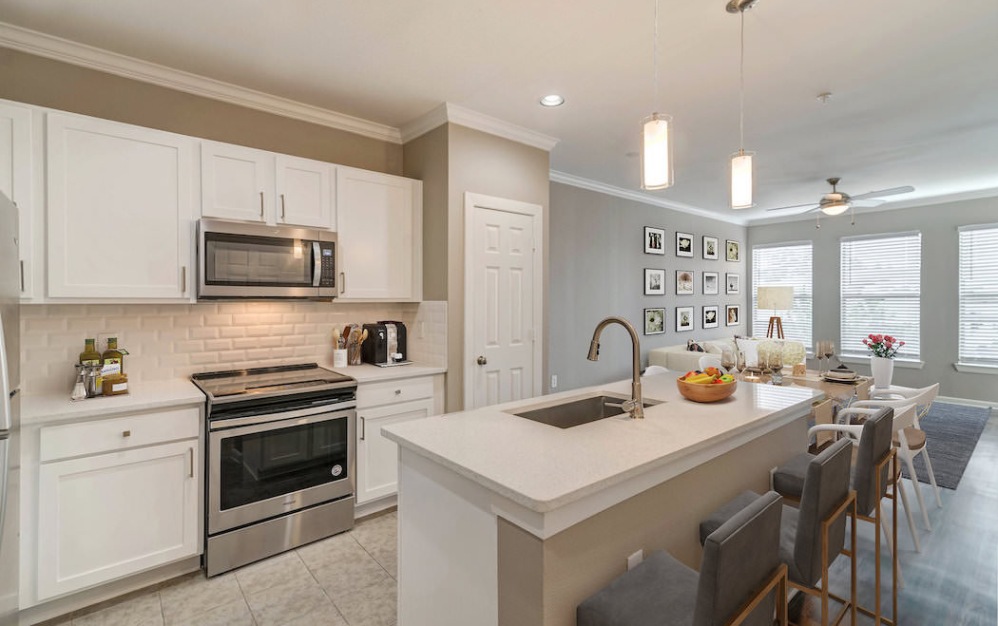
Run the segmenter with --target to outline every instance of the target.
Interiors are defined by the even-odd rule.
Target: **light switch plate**
[[[558,379],[557,375],[551,375],[551,389],[556,389],[558,385]]]
[[[641,549],[631,555],[627,559],[627,569],[630,570],[639,564],[643,561],[643,549]]]

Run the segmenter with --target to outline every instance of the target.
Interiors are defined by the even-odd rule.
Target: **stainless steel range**
[[[194,374],[191,380],[207,395],[208,447],[206,456],[207,472],[206,575],[212,576],[330,535],[351,529],[354,521],[355,468],[356,380],[312,364]]]

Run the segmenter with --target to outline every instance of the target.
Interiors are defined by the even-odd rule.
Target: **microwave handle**
[[[320,282],[322,270],[321,254],[320,243],[317,241],[313,241],[312,244],[313,266],[313,272],[312,287],[320,287]]]

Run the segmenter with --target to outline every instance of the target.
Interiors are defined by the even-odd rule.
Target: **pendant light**
[[[752,6],[756,0],[731,0],[726,6],[729,13],[739,12],[741,21],[740,30],[740,89],[739,150],[731,156],[731,209],[744,209],[753,207],[753,152],[744,151],[744,12]]]
[[[641,188],[647,190],[655,190],[669,188],[673,183],[673,167],[671,146],[672,118],[668,114],[654,113],[643,121],[642,128],[641,172]],[[653,60],[654,82],[653,107],[658,105],[658,24],[659,0],[655,0]]]

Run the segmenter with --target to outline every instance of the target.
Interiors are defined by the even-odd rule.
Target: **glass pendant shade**
[[[847,211],[850,205],[846,202],[837,202],[839,203],[829,204],[821,207],[821,211],[827,215],[832,216],[837,216]]]
[[[644,120],[642,136],[641,167],[641,188],[649,190],[663,189],[672,186],[673,180],[671,139],[670,135],[672,118],[668,115],[655,113]]]
[[[753,207],[753,153],[740,150],[731,157],[731,209],[744,209]]]

